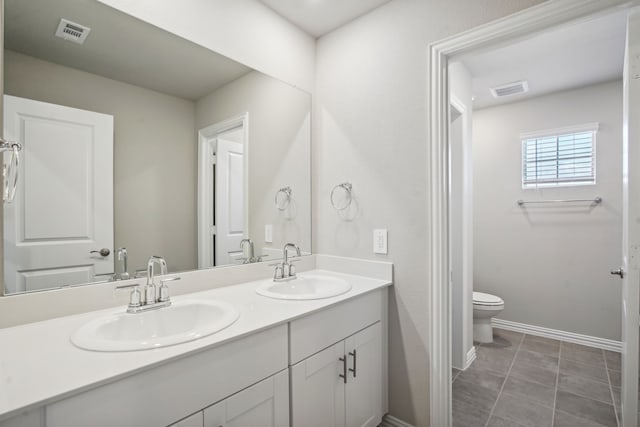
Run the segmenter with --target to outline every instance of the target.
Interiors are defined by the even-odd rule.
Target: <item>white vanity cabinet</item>
[[[383,338],[383,304],[386,300],[381,292],[374,292],[293,322],[290,326],[292,362],[296,362],[290,367],[291,383],[291,427],[375,427],[380,423],[385,410],[384,393],[386,389],[385,350],[386,342]],[[316,348],[322,345],[327,348],[316,352]],[[334,341],[327,347],[327,341]],[[335,341],[339,335],[342,339]]]

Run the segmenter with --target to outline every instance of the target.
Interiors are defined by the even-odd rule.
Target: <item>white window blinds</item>
[[[595,143],[598,124],[586,125],[521,135],[522,145],[522,178],[523,188],[568,185],[595,184]]]

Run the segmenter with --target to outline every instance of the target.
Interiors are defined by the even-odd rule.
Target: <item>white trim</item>
[[[211,235],[209,231],[214,230],[212,220],[214,214],[213,209],[213,204],[208,202],[213,191],[213,177],[209,165],[209,161],[215,153],[216,149],[212,149],[208,141],[220,134],[241,126],[243,130],[244,152],[244,182],[249,183],[249,167],[248,163],[249,155],[249,114],[248,112],[203,128],[198,131],[198,176],[197,199],[197,217],[198,231],[197,235],[198,245],[198,269],[210,267],[214,251]],[[244,199],[245,207],[244,230],[248,232],[248,219],[249,206],[248,201],[249,193],[245,190]]]
[[[552,129],[536,131],[525,132],[520,134],[520,140],[527,139],[541,138],[549,136],[561,136],[567,134],[579,133],[586,132],[597,132],[599,129],[599,123],[588,123],[581,125],[576,125]]]
[[[429,363],[430,426],[445,427],[451,425],[451,340],[449,276],[448,211],[448,132],[449,120],[448,61],[452,56],[493,46],[509,43],[535,33],[572,21],[584,19],[613,10],[640,4],[639,0],[557,0],[542,3],[517,13],[434,43],[428,47],[427,108],[428,143],[426,164],[428,175],[426,200],[428,208],[427,213],[427,277],[429,324],[428,348],[432,351]]]
[[[378,427],[414,427],[414,426],[399,419],[387,414],[383,418],[382,422],[380,423]]]
[[[620,353],[622,350],[622,345],[621,341],[617,341],[569,332],[515,322],[493,318],[492,321],[492,326],[507,330],[548,338],[579,344],[586,346],[607,350]]]
[[[465,364],[462,370],[464,370],[468,369],[475,360],[477,355],[475,346],[472,346],[467,353],[466,358]]]

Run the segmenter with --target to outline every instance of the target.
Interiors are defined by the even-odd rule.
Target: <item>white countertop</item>
[[[168,347],[151,350],[128,352],[96,352],[79,349],[70,342],[70,336],[78,328],[93,318],[112,313],[125,311],[126,307],[112,308],[8,328],[0,330],[0,421],[10,418],[22,411],[42,406],[89,389],[99,386],[201,350],[207,349],[298,318],[332,305],[389,285],[392,281],[322,270],[310,271],[343,278],[351,283],[352,289],[347,293],[334,297],[319,300],[293,301],[271,299],[256,294],[255,290],[265,279],[174,297],[174,301],[189,298],[221,300],[234,305],[240,313],[239,319],[226,329],[198,340]]]

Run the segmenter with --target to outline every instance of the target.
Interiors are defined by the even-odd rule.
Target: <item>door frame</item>
[[[492,48],[573,21],[584,20],[622,8],[628,8],[640,5],[640,0],[558,0],[541,4],[431,44],[427,47],[427,124],[428,128],[426,165],[428,171],[427,194],[427,219],[429,238],[427,242],[427,275],[429,326],[428,344],[431,355],[429,359],[429,392],[430,426],[450,426],[452,413],[451,402],[451,310],[449,236],[449,139],[450,102],[448,70],[449,59],[455,55]]]
[[[197,195],[197,230],[198,268],[212,267],[207,262],[212,259],[214,252],[213,241],[208,237],[211,236],[212,219],[214,214],[213,204],[208,202],[214,191],[213,175],[209,166],[209,160],[215,152],[208,143],[213,138],[230,130],[242,127],[243,133],[244,153],[243,157],[244,169],[244,182],[248,184],[249,176],[249,169],[248,165],[249,153],[249,112],[241,114],[220,122],[204,127],[198,131],[198,172]],[[245,209],[244,228],[246,234],[248,231],[249,219],[248,215],[249,199],[248,191],[245,191],[244,198]]]

